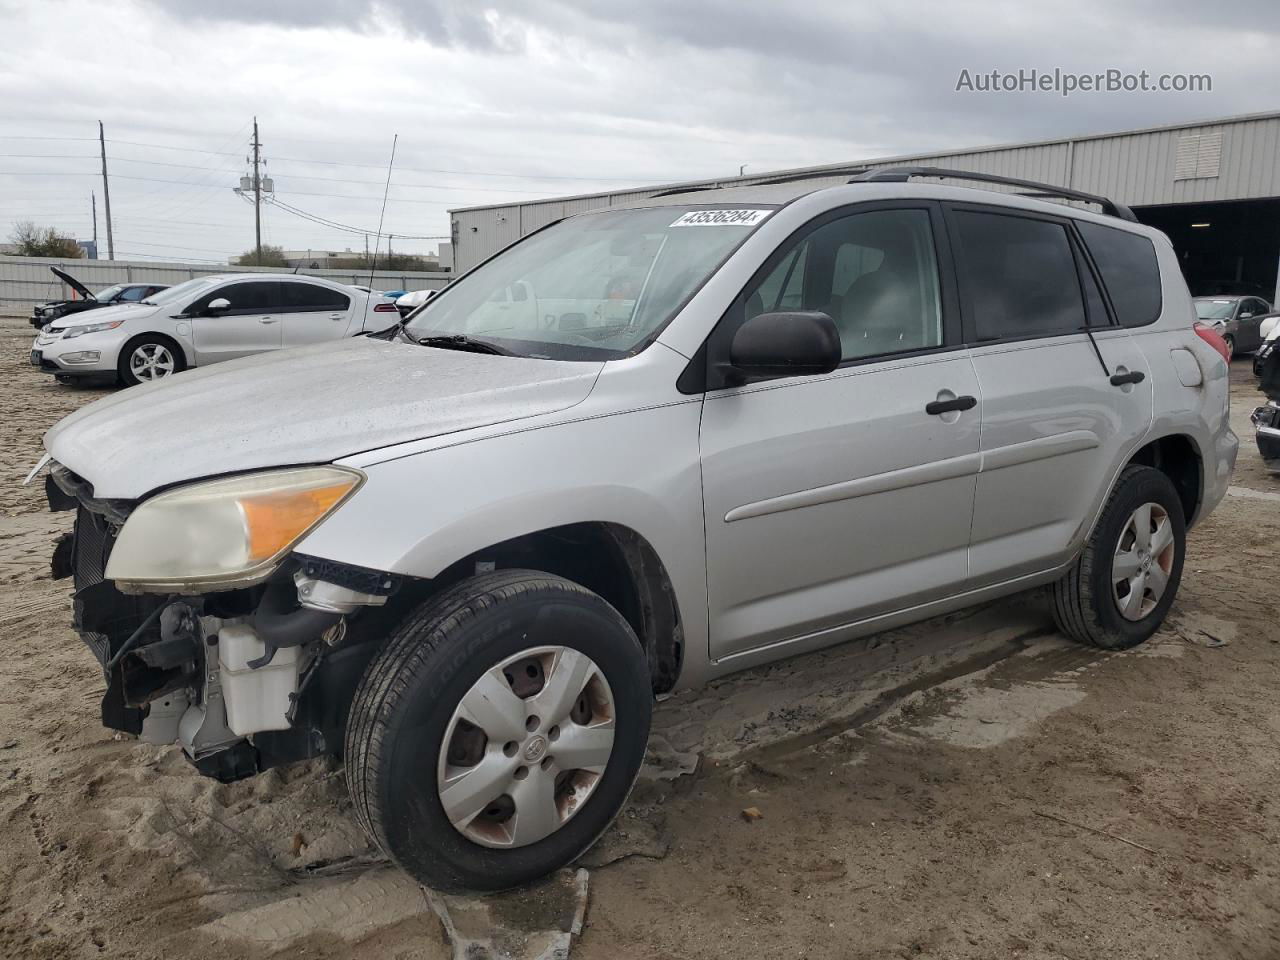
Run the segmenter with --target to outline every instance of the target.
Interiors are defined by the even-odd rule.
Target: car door
[[[225,284],[203,295],[185,311],[190,315],[198,366],[281,348],[282,339],[279,283],[274,280],[244,280]],[[222,310],[210,310],[210,304],[221,299],[228,300],[229,306]]]
[[[979,453],[978,383],[959,337],[951,272],[935,204],[861,204],[820,218],[779,248],[737,299],[707,342],[709,379],[700,431],[711,631],[711,656],[719,659],[787,641],[805,648],[839,640],[841,626],[958,591],[966,578],[966,553]],[[827,311],[838,324],[844,362],[831,374],[770,380],[738,386],[717,384],[714,374],[738,325],[755,314],[799,309]]]
[[[280,282],[283,316],[282,346],[286,348],[295,347],[343,338],[349,334],[352,320],[352,297],[325,285],[298,280],[284,280]]]
[[[1067,561],[1098,497],[1150,425],[1152,404],[1147,364],[1126,329],[1110,325],[1095,281],[1068,219],[1003,208],[952,204],[945,206],[958,271],[965,335],[982,393],[981,471],[977,479],[969,560],[970,585],[974,588],[1039,572]],[[1141,374],[1143,382],[1112,384],[1111,375]],[[1091,303],[1097,329],[1090,340],[1085,301]]]

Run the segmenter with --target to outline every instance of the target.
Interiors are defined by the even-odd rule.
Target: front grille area
[[[160,601],[154,597],[131,596],[120,593],[105,577],[105,569],[115,538],[112,525],[105,517],[80,505],[77,512],[72,553],[72,571],[75,590],[73,605],[74,625],[83,640],[101,664],[105,665],[113,653],[136,629]]]

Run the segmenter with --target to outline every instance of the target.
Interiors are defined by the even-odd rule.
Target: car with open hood
[[[59,319],[42,328],[31,348],[30,363],[65,382],[80,378],[114,378],[128,386],[167,378],[189,368],[202,367],[227,360],[381,331],[395,324],[399,316],[390,298],[320,278],[255,273],[202,276],[163,290],[135,304],[119,305]]]
[[[94,293],[72,275],[52,266],[50,271],[74,291],[78,298],[46,302],[35,306],[30,321],[33,326],[39,329],[59,318],[105,307],[139,302],[165,289],[168,285],[153,283],[118,283]]]
[[[397,864],[435,888],[493,890],[527,882],[582,855],[621,810],[642,765],[654,697],[730,673],[1024,590],[1044,588],[1063,634],[1111,651],[1144,642],[1166,618],[1183,572],[1187,531],[1224,497],[1239,443],[1229,427],[1226,345],[1198,323],[1171,243],[1118,203],[1046,185],[1001,180],[1021,189],[1102,205],[1102,214],[1021,195],[913,180],[976,175],[913,167],[872,171],[835,186],[802,180],[660,196],[569,217],[535,231],[455,281],[400,323],[376,335],[259,354],[119,393],[79,409],[45,434],[49,507],[75,512],[74,530],[55,547],[53,576],[74,582],[74,624],[104,670],[103,723],[155,743],[177,743],[199,772],[227,781],[321,754],[343,758],[355,816]],[[204,317],[181,295],[162,312]]]

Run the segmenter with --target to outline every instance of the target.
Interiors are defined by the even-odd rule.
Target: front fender
[[[462,558],[502,541],[553,527],[582,522],[607,522],[629,527],[649,542],[666,568],[683,618],[687,651],[705,651],[707,601],[698,436],[701,397],[653,408],[522,430],[417,453],[364,468],[369,479],[355,495],[297,546],[298,552],[413,577],[432,578]]]

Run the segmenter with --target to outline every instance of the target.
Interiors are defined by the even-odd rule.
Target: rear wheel
[[[496,890],[525,883],[575,860],[595,841],[621,809],[638,773],[648,735],[652,697],[645,654],[627,622],[602,598],[567,580],[534,571],[502,571],[469,579],[424,604],[402,624],[368,669],[358,688],[347,727],[347,779],[357,814],[377,844],[418,881],[441,890]]]
[[[1124,469],[1092,535],[1073,567],[1051,589],[1055,619],[1062,632],[1076,639],[1106,649],[1124,649],[1145,641],[1160,627],[1177,593],[1185,554],[1185,522],[1181,501],[1169,477],[1154,468],[1134,465]]]
[[[163,379],[182,371],[185,366],[181,350],[167,338],[155,335],[143,335],[128,342],[122,350],[118,364],[118,371],[121,381],[128,386]]]
[[[1228,362],[1234,357],[1235,351],[1235,342],[1233,334],[1226,334],[1223,338],[1227,348]]]

